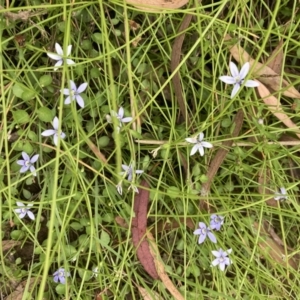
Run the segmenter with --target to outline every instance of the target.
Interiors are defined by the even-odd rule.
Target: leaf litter
[[[139,189],[139,193],[135,195],[134,204],[134,208],[135,217],[132,218],[132,224],[131,228],[132,234],[132,240],[137,252],[137,256],[142,265],[147,273],[154,279],[160,279],[168,290],[173,296],[177,300],[182,300],[184,299],[172,282],[165,271],[164,266],[161,260],[159,253],[158,248],[152,235],[147,229],[147,219],[149,196],[149,185],[146,180],[143,180]]]

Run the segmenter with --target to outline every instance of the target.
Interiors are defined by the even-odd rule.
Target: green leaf
[[[27,200],[31,198],[32,195],[31,194],[28,190],[24,189],[23,189],[22,193],[23,191],[23,196],[24,196],[26,200],[27,198]]]
[[[68,286],[69,285],[63,284],[58,284],[55,289],[57,294],[61,295],[66,294]]]
[[[13,240],[20,240],[24,238],[25,236],[25,232],[24,232],[21,230],[16,230],[12,231],[10,235]]]
[[[36,92],[36,91],[31,90],[27,89],[29,90],[25,90],[22,94],[21,98],[25,101],[28,101],[34,99],[37,93]]]
[[[101,233],[100,237],[100,241],[101,241],[103,245],[108,245],[110,242],[110,237],[108,233],[106,231],[102,230]]]
[[[30,122],[30,117],[28,113],[24,110],[23,110],[12,111],[13,115],[14,121],[19,124],[25,124]]]
[[[22,85],[18,83],[15,83],[13,87],[13,93],[16,97],[21,98],[22,98],[22,95],[25,90],[25,87]]]
[[[44,75],[40,77],[39,82],[42,87],[48,86],[52,83],[52,79],[51,75]]]
[[[73,222],[70,224],[71,228],[73,228],[75,230],[80,230],[84,227],[78,222]]]
[[[103,136],[99,138],[98,142],[98,146],[100,147],[104,147],[108,146],[108,145],[110,141],[109,137],[107,136]]]
[[[95,33],[92,35],[92,39],[97,43],[102,43],[103,41],[103,37],[101,33]]]
[[[37,111],[38,118],[42,121],[45,122],[51,122],[53,118],[53,115],[52,110],[51,110],[48,108],[44,106],[45,107],[40,107]]]

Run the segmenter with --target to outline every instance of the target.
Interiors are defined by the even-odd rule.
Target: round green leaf
[[[45,122],[51,122],[53,118],[53,114],[52,111],[48,108],[44,106],[45,107],[40,107],[37,111],[38,118],[42,121]]]
[[[29,122],[30,122],[30,117],[28,113],[24,110],[19,110],[11,112],[13,113],[13,118],[16,123],[21,124],[25,124]]]
[[[68,285],[64,284],[58,284],[55,289],[57,293],[57,294],[62,295],[64,295],[67,291],[67,289]]]
[[[44,87],[50,85],[52,83],[52,79],[51,75],[44,75],[40,77],[39,82],[42,87]]]
[[[10,235],[13,240],[20,240],[24,238],[25,236],[25,232],[24,232],[20,230],[16,230],[12,231]]]
[[[13,93],[16,97],[21,98],[23,93],[25,90],[24,86],[18,83],[14,83],[16,84],[13,87]]]
[[[21,97],[24,101],[28,101],[34,99],[36,95],[36,92],[31,90],[27,90],[23,92]]]
[[[108,233],[106,231],[102,230],[101,233],[100,237],[100,241],[101,241],[103,245],[108,245],[110,242],[110,237]]]
[[[98,143],[99,147],[104,147],[108,146],[108,145],[110,141],[109,137],[107,136],[103,136],[99,138]]]

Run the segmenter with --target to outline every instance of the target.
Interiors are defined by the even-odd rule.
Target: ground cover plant
[[[0,3],[0,74],[1,78],[0,185],[1,246],[0,285],[0,299],[298,299],[299,290],[299,164],[299,149],[300,17],[298,1],[192,1],[183,6],[157,12],[159,0],[151,9],[118,1],[56,1],[45,4],[38,0]]]

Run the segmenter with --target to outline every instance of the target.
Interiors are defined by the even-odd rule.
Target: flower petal
[[[61,139],[65,139],[66,135],[64,132],[60,132],[62,133],[60,135]]]
[[[126,123],[131,122],[133,118],[131,117],[125,117],[127,118],[123,118],[122,117],[121,122]]]
[[[34,166],[32,165],[31,164],[30,169],[31,173],[35,176],[36,176],[36,170]]]
[[[76,63],[74,61],[70,59],[66,59],[67,66],[68,65],[73,65]]]
[[[37,154],[33,156],[30,160],[31,163],[35,163],[38,159],[39,158],[39,154]]]
[[[19,214],[19,218],[21,218],[21,219],[25,217],[27,213],[28,212],[20,212]]]
[[[200,141],[202,141],[204,137],[204,133],[202,132],[200,132],[198,136],[198,141],[202,142]]]
[[[232,77],[235,77],[233,78],[240,76],[240,73],[236,65],[236,64],[231,61],[229,64],[229,66]]]
[[[225,252],[228,254],[230,254],[232,251],[231,247],[230,249],[226,250]]]
[[[225,263],[224,262],[220,262],[219,265],[220,270],[223,271],[225,270]]]
[[[219,259],[218,258],[214,260],[213,260],[211,264],[214,266],[217,266],[219,263]]]
[[[76,95],[76,97],[75,95],[76,101],[81,108],[84,108],[84,101],[82,97],[80,95]]]
[[[202,230],[200,228],[196,229],[193,233],[194,235],[198,235],[202,233]]]
[[[34,214],[30,211],[28,209],[27,213],[28,217],[32,220],[35,220],[35,218]]]
[[[70,80],[70,84],[71,90],[76,91],[77,91],[77,87],[74,81],[72,80]]]
[[[78,87],[77,92],[80,93],[81,93],[85,91],[88,85],[88,83],[83,83]]]
[[[63,61],[62,59],[58,61],[57,62],[54,66],[55,66],[54,70],[56,71],[58,68],[59,67],[62,65]]]
[[[141,170],[136,170],[135,173],[137,174],[141,174],[145,171]]]
[[[30,167],[25,165],[23,166],[22,166],[19,172],[22,173],[26,172],[29,168]]]
[[[61,56],[53,53],[47,53],[48,57],[49,57],[54,60],[59,61],[57,60],[61,60]]]
[[[240,88],[240,84],[236,83],[233,88],[231,95],[231,98],[235,98],[234,97],[237,93]]]
[[[72,46],[73,45],[69,45],[68,44],[67,51],[66,55],[69,56],[71,54]]]
[[[17,160],[16,164],[17,162],[17,164],[22,166],[26,163],[25,162],[24,160]]]
[[[53,142],[56,147],[58,142],[58,137],[56,133],[53,138]]]
[[[253,80],[248,80],[243,84],[247,87],[258,87],[259,85],[259,83],[257,81]]]
[[[59,277],[60,281],[61,284],[65,284],[65,280],[66,281],[64,276],[61,276]]]
[[[25,152],[23,150],[22,155],[23,159],[26,161],[30,161],[30,159],[29,155]]]
[[[185,138],[185,142],[186,141],[193,144],[199,143],[198,142],[196,138]]]
[[[59,126],[59,119],[56,117],[54,117],[52,124],[54,129],[57,130],[58,130]]]
[[[57,132],[55,130],[51,129],[47,130],[46,130],[41,133],[42,136],[50,136],[55,134]]]
[[[65,88],[60,91],[65,95],[70,95],[70,90],[67,88]]]
[[[206,238],[206,234],[201,234],[199,235],[198,244],[200,244],[204,242]]]
[[[118,116],[121,120],[123,118],[124,114],[124,108],[122,107],[120,107],[118,112]]]
[[[204,141],[202,141],[201,144],[203,147],[208,148],[213,148],[213,145],[211,143]]]
[[[197,151],[200,146],[202,149],[203,149],[201,146],[202,145],[196,144],[195,144],[192,149],[190,153],[190,156],[193,156]]]
[[[125,172],[129,170],[130,168],[131,167],[123,164],[122,163],[122,168]]]
[[[71,97],[69,96],[65,99],[64,104],[68,105],[69,104],[70,104],[73,99],[71,101]]]
[[[18,202],[18,200],[16,203],[18,207],[24,207],[25,206],[22,202]]]
[[[55,43],[55,48],[58,55],[63,56],[63,50],[61,46],[59,45],[61,44]]]
[[[209,238],[213,243],[217,243],[217,240],[215,236],[212,232],[208,231],[207,234]]]
[[[249,71],[250,67],[250,66],[249,62],[246,62],[242,67],[240,72],[239,75],[239,76],[241,80],[245,78],[247,75]]]
[[[203,149],[202,145],[198,144],[197,147],[198,145],[198,149],[201,156],[204,156],[204,147]]]
[[[212,250],[214,251],[211,251],[214,256],[218,258],[222,255],[220,252],[221,251]],[[221,249],[220,248],[220,250],[221,250]]]
[[[228,84],[235,84],[236,82],[236,81],[233,77],[229,76],[220,76],[219,79],[223,82],[227,83]]]

